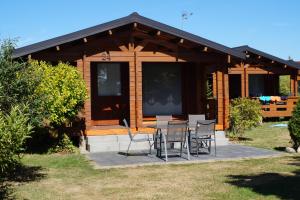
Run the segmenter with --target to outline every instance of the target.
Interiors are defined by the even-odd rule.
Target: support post
[[[135,61],[133,60],[129,62],[129,99],[130,121],[130,128],[136,128],[136,80],[135,73],[136,75],[135,69],[136,71],[135,65]]]

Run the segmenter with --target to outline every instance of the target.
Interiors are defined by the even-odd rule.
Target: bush
[[[238,98],[231,101],[230,110],[230,128],[234,136],[242,136],[245,130],[249,129],[258,125],[262,121],[261,106],[259,101],[258,100],[254,100],[247,98]]]
[[[76,153],[78,150],[73,144],[69,137],[65,134],[62,134],[58,139],[56,144],[52,147],[50,148],[48,152],[51,153]]]
[[[300,101],[298,101],[295,107],[291,118],[288,123],[288,128],[292,142],[293,142],[293,146],[296,150],[300,145]]]
[[[14,48],[14,41],[7,40],[2,43],[0,50],[0,111],[3,116],[9,116],[12,109],[15,105],[26,104],[28,109],[24,110],[24,115],[28,117],[28,124],[30,124],[34,127],[32,131],[38,131],[43,130],[42,137],[37,137],[37,140],[33,139],[26,142],[26,144],[32,144],[36,141],[42,140],[47,138],[45,134],[49,129],[58,131],[58,137],[52,139],[58,139],[58,143],[66,131],[64,129],[68,123],[73,121],[83,106],[84,102],[87,97],[87,93],[84,82],[82,78],[75,67],[63,63],[53,66],[50,63],[34,61],[30,62],[24,62],[21,60],[13,60],[11,55]],[[37,136],[38,132],[32,134],[33,138]],[[50,147],[55,141],[48,142]],[[35,149],[30,147],[26,149]]]
[[[25,114],[27,108],[23,106],[13,106],[9,114],[3,114],[3,112],[0,112],[0,175],[6,174],[9,170],[13,170],[20,162],[20,155],[24,149],[23,150],[23,145],[26,139],[29,135],[31,133],[32,127],[28,124],[29,120],[29,115]]]
[[[82,109],[84,102],[87,97],[87,93],[84,81],[78,72],[76,68],[67,64],[60,63],[56,66],[52,66],[51,64],[44,62],[32,61],[30,64],[30,69],[36,72],[32,74],[37,74],[42,77],[39,85],[37,85],[34,95],[34,97],[39,97],[39,106],[39,110],[43,110],[47,115],[44,119],[51,124],[56,126],[65,123],[69,120],[72,120],[78,113]]]

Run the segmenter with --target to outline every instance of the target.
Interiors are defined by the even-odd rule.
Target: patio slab
[[[234,144],[229,145],[217,147],[217,156],[215,157],[213,149],[211,155],[205,153],[201,154],[197,157],[196,155],[191,155],[190,161],[186,159],[186,155],[184,152],[183,157],[173,156],[168,158],[168,162],[165,162],[163,159],[156,157],[156,153],[154,150],[151,154],[147,154],[147,151],[131,152],[129,156],[125,156],[125,152],[107,152],[91,153],[87,153],[86,156],[95,163],[95,168],[115,168],[130,167],[148,165],[156,165],[169,163],[178,164],[190,163],[207,162],[219,161],[232,160],[237,160],[255,158],[264,158],[280,156],[284,154],[284,153],[276,151],[246,146]]]

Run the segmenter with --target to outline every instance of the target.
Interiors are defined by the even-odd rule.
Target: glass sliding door
[[[178,115],[182,114],[182,82],[181,67],[179,63],[143,63],[142,67],[143,81],[142,85],[143,87],[143,116],[168,115]]]

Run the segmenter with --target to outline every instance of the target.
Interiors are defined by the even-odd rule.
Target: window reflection
[[[98,96],[121,96],[121,80],[120,63],[98,63],[97,66],[97,82],[98,92]]]

